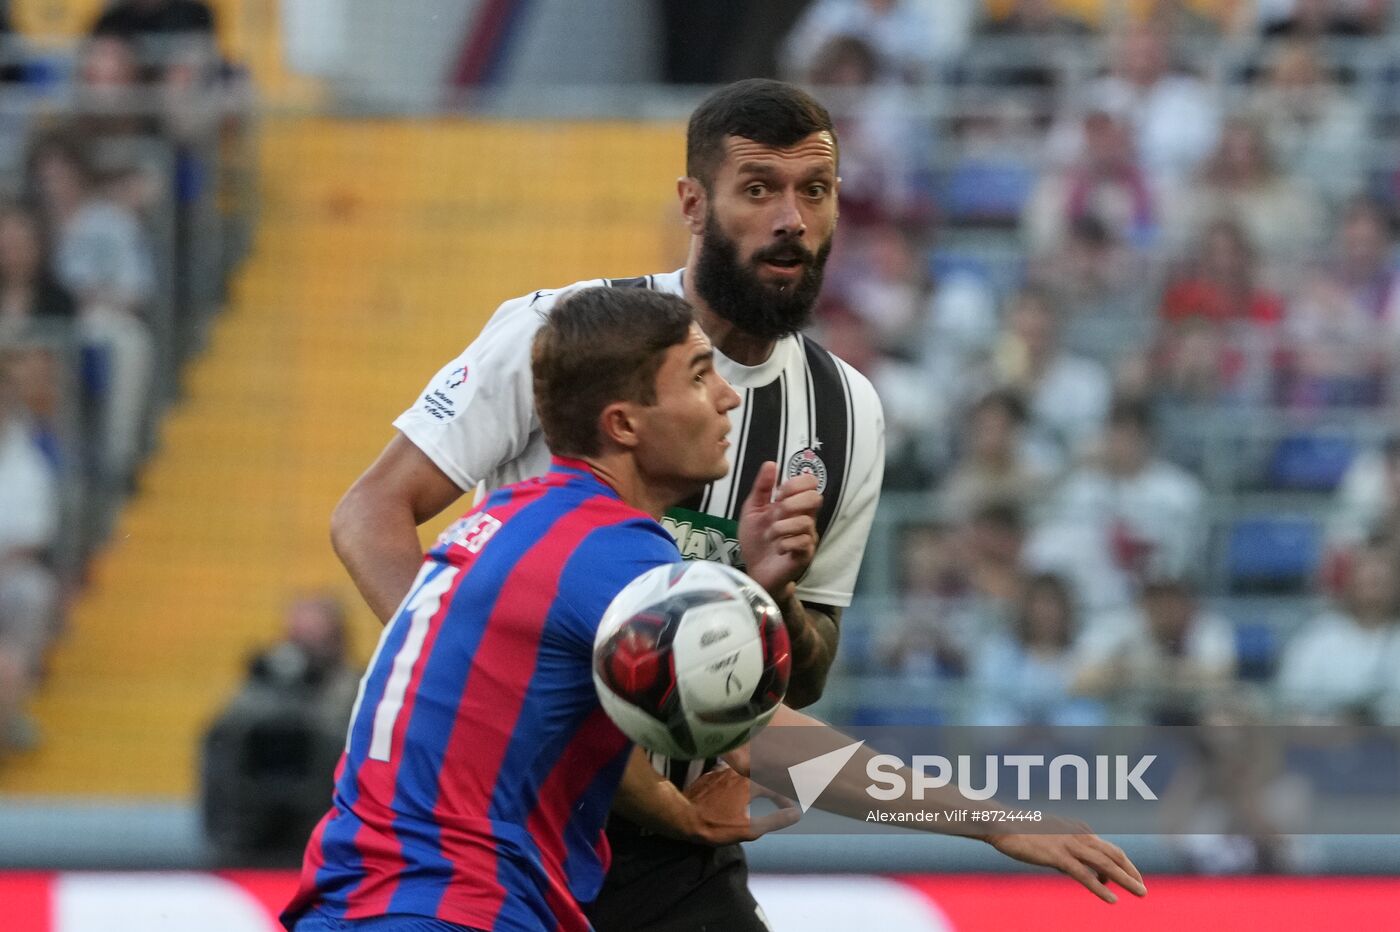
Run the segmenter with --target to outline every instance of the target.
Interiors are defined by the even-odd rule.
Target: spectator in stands
[[[1047,172],[1037,184],[1026,205],[1022,220],[1023,238],[1033,259],[1056,250],[1076,224],[1087,218],[1094,218],[1116,238],[1143,252],[1155,246],[1161,221],[1161,207],[1152,180],[1140,165],[1129,124],[1100,107],[1087,115],[1083,122],[1083,152],[1062,170]]]
[[[0,339],[12,339],[25,336],[37,327],[63,327],[72,323],[77,307],[72,297],[53,276],[36,217],[26,209],[12,205],[0,208]]]
[[[1203,550],[1206,532],[1204,487],[1193,475],[1155,455],[1152,418],[1145,404],[1119,401],[1114,404],[1098,461],[1086,464],[1067,477],[1027,544],[1027,563],[1036,570],[1061,573],[1070,580],[1082,603],[1093,612],[1126,604],[1143,579],[1167,576],[1179,578],[1195,570]]]
[[[1048,574],[1032,577],[1025,586],[1009,632],[994,632],[976,651],[971,668],[971,685],[975,688],[976,700],[971,716],[972,724],[991,726],[1018,726],[1028,724],[1067,726],[1103,724],[1105,711],[1097,700],[1073,695],[1070,690],[1077,664],[1074,642],[1077,631],[1076,612],[1069,588],[1062,578]]]
[[[784,57],[785,69],[790,75],[808,74],[821,49],[834,37],[844,36],[862,39],[877,53],[881,78],[891,80],[917,80],[927,75],[940,49],[940,40],[947,42],[949,37],[938,36],[923,6],[913,0],[816,0],[803,15],[785,42]],[[958,6],[961,0],[949,0],[948,6]]]
[[[247,681],[204,736],[202,806],[206,829],[224,859],[246,864],[248,857],[294,857],[324,808],[324,781],[330,778],[343,746],[359,678],[347,660],[344,609],[335,597],[311,596],[294,600],[283,621],[283,639],[252,659]]]
[[[990,361],[999,336],[998,299],[982,267],[960,264],[954,259],[950,266],[938,269],[923,320],[922,333],[915,347],[925,393],[917,402],[927,429],[918,439],[925,460],[938,474],[950,467],[965,407],[981,393],[995,386]],[[984,376],[969,393],[968,380],[980,373]]]
[[[1270,400],[1281,361],[1276,343],[1284,311],[1282,298],[1260,284],[1257,258],[1244,228],[1233,219],[1219,219],[1208,226],[1197,254],[1166,288],[1160,311],[1162,329],[1158,347],[1159,397],[1186,402],[1261,401]]]
[[[1084,215],[1072,221],[1060,242],[1032,262],[1028,277],[1052,295],[1059,306],[1073,309],[1070,320],[1078,321],[1084,311],[1096,317],[1098,312],[1131,299],[1141,290],[1151,259],[1131,247],[1118,233],[1095,215]]]
[[[1011,36],[1033,38],[1060,37],[1068,36],[1079,37],[1091,35],[1093,30],[1083,20],[1059,10],[1053,0],[1015,0],[1004,15],[988,17],[983,26],[983,33],[989,36],[1004,37]]]
[[[1078,659],[1080,666],[1071,687],[1076,693],[1110,700],[1120,714],[1158,725],[1197,725],[1213,705],[1222,701],[1233,682],[1236,660],[1233,630],[1226,621],[1201,609],[1193,586],[1180,577],[1149,579],[1135,608],[1109,613],[1093,620],[1081,636]]]
[[[142,65],[136,42],[130,37],[117,34],[99,34],[87,40],[80,51],[72,115],[68,125],[71,132],[91,145],[99,145],[106,140],[156,135],[160,127],[148,75]]]
[[[95,356],[105,361],[105,378],[100,388],[103,414],[101,472],[118,489],[130,483],[140,450],[154,366],[154,341],[142,314],[153,295],[155,281],[152,255],[140,222],[128,208],[104,196],[83,145],[70,137],[53,136],[38,140],[30,156],[30,182],[39,199],[54,253],[54,270],[60,283],[77,297],[79,338]]]
[[[1014,505],[1003,502],[991,502],[976,510],[963,528],[967,558],[967,574],[973,593],[998,606],[998,614],[1003,618],[1009,617],[1009,610],[1019,596],[1022,583],[1022,554],[1026,533],[1024,512]]]
[[[1377,448],[1358,454],[1348,469],[1336,493],[1327,525],[1327,547],[1333,558],[1347,565],[1350,553],[1371,540],[1400,541],[1400,437],[1390,437]]]
[[[105,33],[96,35],[84,42],[77,65],[77,75],[80,86],[87,92],[89,101],[98,107],[105,103],[112,109],[125,109],[137,102],[135,93],[147,82],[134,39],[118,34]]]
[[[929,163],[931,146],[926,123],[911,118],[905,88],[880,81],[878,54],[866,40],[851,36],[835,36],[819,50],[808,75],[809,83],[822,87],[834,116],[837,133],[841,141],[841,193],[843,222],[859,225],[892,221],[925,222],[933,207],[919,178]]]
[[[1368,142],[1368,114],[1357,95],[1342,92],[1328,75],[1315,45],[1300,41],[1287,41],[1272,52],[1263,85],[1255,93],[1254,105],[1281,165],[1289,172],[1308,178],[1331,203],[1338,203],[1357,192],[1364,181]]]
[[[1266,265],[1291,262],[1316,247],[1325,226],[1326,211],[1321,199],[1307,182],[1288,176],[1274,161],[1262,124],[1249,119],[1232,118],[1225,123],[1216,152],[1208,159],[1192,185],[1172,197],[1169,244],[1180,252],[1197,240],[1212,221],[1224,217],[1238,217]]]
[[[347,638],[347,620],[344,606],[334,595],[312,594],[295,598],[288,607],[283,623],[283,640],[261,655],[259,663],[301,670],[300,678],[314,688],[312,700],[331,719],[347,718],[358,687],[359,673],[350,662]]]
[[[1131,25],[1112,42],[1112,71],[1088,89],[1088,97],[1101,109],[1123,116],[1132,128],[1136,150],[1143,167],[1160,186],[1190,177],[1215,146],[1220,134],[1221,116],[1215,92],[1193,76],[1172,72],[1170,36],[1148,24]]]
[[[0,753],[31,748],[37,740],[37,730],[23,710],[41,660],[57,625],[59,587],[48,561],[58,531],[59,495],[55,471],[32,433],[28,412],[21,407],[13,366],[13,354],[0,355],[0,516],[0,652]]]
[[[1356,37],[1384,30],[1389,4],[1384,0],[1272,0],[1260,4],[1261,19],[1260,26],[1264,36],[1314,39],[1332,37]]]
[[[1054,460],[1028,443],[1024,435],[1028,414],[1024,400],[1013,391],[1000,390],[989,393],[974,405],[968,418],[961,458],[939,490],[946,513],[955,520],[964,520],[996,503],[1011,504],[1025,514],[1042,501],[1052,477]]]
[[[1058,310],[1044,291],[1027,287],[1012,298],[1007,315],[1007,325],[986,373],[966,381],[981,392],[994,387],[1012,388],[1028,400],[1030,438],[1045,449],[1060,451],[1061,459],[1072,458],[1100,433],[1110,402],[1110,379],[1103,367],[1091,360],[1069,354],[1061,348],[1059,336],[1062,325]]]
[[[1278,695],[1283,707],[1307,721],[1400,725],[1400,622],[1397,618],[1396,550],[1386,545],[1370,545],[1356,553],[1343,603],[1306,625],[1291,641],[1284,653],[1277,681]]]
[[[1305,278],[1288,316],[1288,336],[1297,356],[1285,399],[1294,406],[1373,405],[1382,402],[1394,355],[1389,343],[1400,331],[1400,267],[1395,259],[1387,218],[1379,204],[1363,199],[1348,204],[1335,237],[1336,254]]]
[[[910,525],[901,536],[899,549],[898,612],[893,631],[882,632],[877,648],[882,667],[915,677],[932,677],[945,674],[961,675],[964,659],[961,651],[953,647],[959,639],[955,633],[973,624],[959,619],[959,608],[965,600],[968,588],[963,557],[955,531],[950,525],[939,522]]]
[[[19,344],[8,348],[4,353],[3,364],[13,382],[20,409],[26,414],[31,438],[55,474],[60,475],[72,466],[74,458],[70,445],[75,441],[63,425],[64,399],[68,392],[64,367],[57,352],[49,346],[38,344]]]
[[[959,678],[967,673],[970,661],[988,636],[1006,627],[1022,589],[1021,553],[1025,536],[1024,517],[1014,506],[998,503],[983,507],[967,521],[951,529],[941,526],[925,529],[906,539],[904,550],[906,588],[902,598],[902,623],[882,652],[887,666],[917,675],[937,674]]]
[[[884,411],[886,455],[886,488],[921,488],[939,452],[932,445],[937,433],[935,428],[950,416],[928,372],[907,360],[883,352],[875,345],[871,327],[841,302],[829,296],[823,300],[816,317],[822,344],[870,379],[881,399]]]
[[[844,244],[839,256],[834,253],[828,278],[829,288],[840,295],[868,328],[875,344],[885,352],[898,352],[908,347],[922,323],[922,314],[926,300],[927,280],[913,242],[899,227],[891,223],[883,223],[867,229],[859,238],[852,237]]]

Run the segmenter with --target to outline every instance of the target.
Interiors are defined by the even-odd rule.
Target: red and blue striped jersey
[[[600,708],[590,670],[595,628],[613,597],[642,571],[681,559],[671,536],[646,514],[627,505],[582,462],[555,458],[547,475],[500,489],[444,533],[427,557],[413,588],[385,630],[360,687],[330,809],[310,838],[298,892],[282,917],[289,929],[309,908],[345,920],[391,914],[421,915],[488,930],[586,930],[590,927],[577,903],[595,898],[610,859],[603,827],[631,745]]]

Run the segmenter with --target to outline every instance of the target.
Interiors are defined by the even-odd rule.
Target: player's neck
[[[685,299],[696,309],[696,319],[716,350],[730,360],[745,366],[758,366],[768,360],[776,345],[776,340],[752,335],[712,310],[695,289],[695,276],[688,267],[684,282]]]
[[[686,497],[693,489],[681,490],[643,476],[630,454],[623,453],[610,455],[606,453],[593,457],[582,457],[596,477],[615,491],[624,503],[651,516],[655,520],[659,521],[666,510]]]

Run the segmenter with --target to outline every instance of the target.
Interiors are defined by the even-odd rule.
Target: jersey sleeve
[[[503,303],[478,336],[460,355],[445,365],[430,381],[413,404],[394,421],[392,425],[420,449],[459,487],[467,492],[524,451],[540,428],[534,410],[531,368],[532,339],[554,305],[571,290],[601,283],[589,280],[558,291],[540,291]]]
[[[851,478],[824,537],[819,542],[815,558],[796,588],[796,593],[801,601],[843,608],[849,606],[877,507],[884,473],[885,443],[883,410],[877,394],[868,380],[843,364],[850,385],[853,413],[852,423]]]
[[[657,566],[682,562],[674,541],[667,532],[654,522],[639,519],[603,527],[589,534],[570,559],[560,578],[559,591],[567,601],[571,610],[561,633],[570,647],[591,659],[595,633],[606,609],[619,592],[640,575]]]

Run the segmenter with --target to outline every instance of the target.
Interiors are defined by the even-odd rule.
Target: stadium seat
[[[1319,563],[1321,548],[1321,531],[1316,522],[1310,519],[1297,517],[1253,517],[1237,520],[1230,529],[1226,557],[1226,575],[1230,591],[1279,594],[1300,592],[1307,586]]]
[[[1237,676],[1242,680],[1257,682],[1267,682],[1273,675],[1279,655],[1279,638],[1274,626],[1266,620],[1239,622],[1235,627],[1235,643],[1237,659]]]
[[[1340,483],[1356,454],[1355,442],[1349,437],[1337,435],[1299,434],[1282,438],[1274,449],[1267,471],[1266,481],[1272,489],[1293,491],[1332,492]]]
[[[1347,742],[1321,742],[1317,745],[1296,743],[1286,750],[1286,767],[1288,772],[1307,776],[1315,792],[1324,796],[1376,796],[1391,798],[1400,790],[1400,749],[1391,736],[1383,733]]]
[[[1014,225],[1019,222],[1022,209],[1035,183],[1036,173],[1033,167],[1022,161],[1007,158],[994,160],[987,159],[963,161],[953,166],[944,177],[939,200],[948,221],[955,224],[983,225]]]

